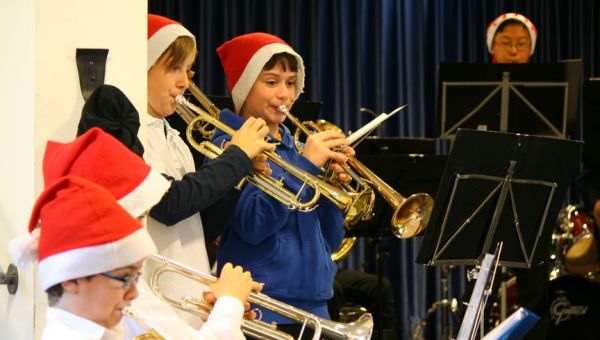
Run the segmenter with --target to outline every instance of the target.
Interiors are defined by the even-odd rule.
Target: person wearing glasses
[[[34,205],[28,228],[29,236],[12,242],[10,248],[17,263],[23,266],[37,259],[40,286],[47,293],[49,306],[46,315],[46,324],[41,339],[89,339],[114,338],[120,332],[115,327],[119,325],[124,309],[137,295],[136,285],[143,259],[157,251],[146,229],[123,209],[106,189],[85,179],[75,176],[65,176],[55,181],[44,190]]]
[[[518,13],[504,13],[495,18],[488,26],[486,38],[488,50],[492,57],[492,63],[503,64],[517,63],[522,64],[528,63],[535,50],[538,37],[538,32],[533,22],[523,15]],[[540,316],[541,320],[525,335],[525,339],[546,339],[547,320],[546,316],[548,307],[549,282],[549,262],[545,262],[527,269],[511,268],[506,277],[498,276],[494,287],[499,288],[501,280],[505,280],[512,276],[516,276],[516,288],[518,296],[516,303],[521,306],[526,308]],[[494,296],[488,303],[491,307],[494,303]],[[510,311],[514,306],[508,306]]]
[[[64,339],[129,339],[143,334],[137,333],[127,333],[122,322],[126,309],[138,295],[138,284],[144,259],[157,251],[147,230],[138,219],[131,216],[107,189],[81,177],[70,175],[54,180],[44,191],[35,203],[28,227],[29,234],[12,240],[10,244],[11,253],[18,265],[23,266],[37,260],[40,286],[47,293],[49,306],[46,313],[46,323],[41,339],[45,340]],[[237,313],[232,312],[222,317],[214,327],[205,327],[188,338],[193,339],[243,339],[240,328],[242,305],[247,299],[253,285],[250,273],[229,264],[225,268],[220,279],[209,286],[217,301],[231,297],[240,300]],[[149,330],[141,326],[136,330],[143,333]]]
[[[105,188],[131,216],[137,219],[144,225],[150,208],[158,202],[170,185],[168,180],[147,165],[142,158],[124,145],[126,140],[116,138],[99,128],[93,127],[71,142],[63,143],[49,140],[46,145],[43,162],[43,170],[45,186],[49,186],[62,177],[69,175],[79,176]],[[235,276],[229,279],[229,273],[219,279],[219,292],[203,291],[203,286],[198,285],[186,294],[197,297],[203,296],[206,301],[214,305],[210,320],[202,326],[202,333],[212,332],[216,329],[225,334],[228,339],[243,338],[240,327],[244,306],[246,291],[259,290],[262,286],[253,282],[248,286],[239,281],[239,277]],[[148,284],[143,279],[138,282],[136,277],[138,297],[131,303],[130,310],[148,326],[157,330],[165,337],[173,339],[189,339],[194,337],[197,331],[180,318],[170,306],[154,295]],[[110,98],[119,98],[128,102],[127,98],[116,87],[104,87],[99,94],[96,89],[90,100],[95,96]],[[104,126],[109,125],[105,116],[99,115],[105,105],[89,105],[89,99],[86,105],[94,118],[89,120]],[[124,334],[134,333],[139,327],[134,320],[124,318]],[[125,114],[114,105],[110,105],[113,109],[110,114],[115,117]],[[124,135],[120,129],[112,129],[119,138]],[[107,100],[96,100],[98,104]],[[132,134],[137,135],[137,127]]]
[[[492,63],[506,64],[507,63],[528,63],[531,55],[534,53],[538,34],[535,25],[526,17],[517,13],[504,13],[492,21],[489,25],[487,31],[487,45],[489,53],[492,55]]]

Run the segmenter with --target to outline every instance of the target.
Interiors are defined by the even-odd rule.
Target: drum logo
[[[573,317],[581,316],[586,314],[589,306],[581,305],[572,305],[571,303],[565,295],[559,295],[552,302],[550,307],[550,311],[551,317],[557,326],[561,322],[571,319]],[[559,291],[558,294],[564,294],[566,291]]]

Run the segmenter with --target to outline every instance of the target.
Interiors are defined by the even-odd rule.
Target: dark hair
[[[56,305],[62,296],[64,291],[61,283],[58,283],[48,288],[46,291],[48,298],[48,302],[49,306],[53,306]]]
[[[273,69],[277,64],[281,65],[285,72],[289,66],[290,71],[298,72],[298,62],[295,56],[291,54],[286,52],[281,52],[283,53],[278,53],[273,55],[265,65],[264,64],[263,70],[269,70]]]
[[[495,39],[497,34],[504,31],[507,26],[512,25],[519,25],[525,29],[525,31],[529,33],[529,30],[526,25],[522,22],[516,19],[508,19],[504,21],[498,26],[498,27],[494,35],[494,39]]]
[[[45,290],[48,298],[48,305],[52,307],[58,303],[64,292],[64,290],[62,286],[62,282],[54,285]],[[85,276],[84,279],[89,280],[90,280],[96,275],[88,275],[90,276]]]
[[[195,57],[197,55],[195,40],[188,36],[180,36],[165,50],[157,60],[154,64],[164,63],[168,68],[176,66],[182,64],[192,53]]]

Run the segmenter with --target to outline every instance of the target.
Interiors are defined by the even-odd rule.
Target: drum
[[[549,339],[600,339],[600,285],[580,276],[574,275],[560,277],[549,282],[549,314],[550,320],[547,334]]]
[[[593,230],[595,226],[594,220],[590,217],[586,210],[580,206],[572,205],[568,205],[560,211],[558,216],[557,227],[553,235],[553,244],[555,261],[557,269],[553,270],[553,273],[560,272],[557,276],[553,274],[553,278],[563,274],[575,274],[590,277],[594,275],[600,268],[600,264],[596,241],[593,236]]]
[[[486,325],[486,330],[490,331],[499,325],[503,320],[501,310],[501,305],[504,298],[506,304],[506,313],[505,318],[509,316],[519,308],[519,302],[516,281],[516,277],[514,275],[504,282],[505,286],[505,290],[502,289],[502,284],[499,285],[498,292],[496,300],[490,300],[487,302],[492,302],[488,320],[489,320],[488,325]],[[506,298],[503,297],[506,293]]]

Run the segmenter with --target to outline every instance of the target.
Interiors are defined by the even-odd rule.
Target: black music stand
[[[574,127],[576,122],[581,72],[581,60],[570,60],[554,63],[510,64],[448,63],[441,63],[439,72],[440,122],[440,137],[451,139],[455,136],[458,128],[464,128],[518,133],[539,134],[565,138]]]
[[[432,265],[444,264],[459,265],[476,265],[482,254],[490,252],[501,240],[504,244],[500,260],[501,265],[524,268],[543,262],[550,246],[539,240],[550,240],[554,221],[554,213],[559,211],[566,189],[579,170],[582,142],[547,137],[485,131],[459,129],[458,133],[440,184],[431,218],[416,262]]]
[[[396,138],[378,137],[367,137],[356,149],[358,159],[370,169],[376,169],[376,175],[405,197],[413,193],[425,192],[433,196],[438,186],[447,157],[438,155],[424,154],[420,152],[433,153],[433,141],[427,140],[412,140]],[[384,243],[384,237],[392,235],[391,221],[393,210],[381,195],[377,193],[372,218],[366,221],[360,221],[346,232],[346,237],[369,237],[375,253],[375,274],[377,278],[377,295],[378,305],[377,336],[372,339],[382,339],[383,335],[382,309],[383,299],[382,290],[384,261],[389,257],[388,248]],[[403,151],[407,154],[397,154]]]
[[[428,265],[479,265],[484,254],[489,253],[502,241],[504,247],[498,261],[501,265],[526,268],[545,260],[550,242],[540,242],[540,240],[549,240],[553,229],[554,213],[558,211],[565,192],[571,180],[578,172],[582,143],[550,137],[459,129],[435,199],[434,207],[417,260]]]

